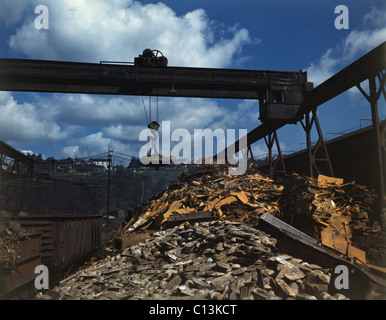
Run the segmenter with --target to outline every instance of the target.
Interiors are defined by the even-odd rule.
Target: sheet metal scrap
[[[366,263],[365,245],[365,237],[378,237],[381,230],[377,222],[371,222],[369,218],[372,211],[372,204],[376,197],[375,192],[353,182],[343,184],[343,179],[332,178],[321,175],[316,179],[301,177],[295,174],[279,180],[284,186],[281,202],[281,207],[284,213],[281,218],[288,223],[311,236],[327,246],[336,250],[350,258],[354,258]]]
[[[152,238],[146,240],[140,244],[128,248],[119,255],[95,262],[86,268],[61,281],[59,285],[47,293],[44,299],[131,299],[135,300],[152,299],[162,300],[171,299],[208,299],[212,300],[243,299],[348,299],[343,294],[330,292],[331,271],[289,255],[278,253],[275,247],[276,239],[256,229],[241,223],[226,221],[215,221],[179,226],[154,233]]]
[[[243,176],[231,176],[227,174],[227,167],[218,166],[196,166],[180,175],[178,183],[171,186],[162,193],[158,195],[145,206],[136,208],[131,219],[122,225],[117,232],[118,236],[128,236],[140,230],[151,229],[163,229],[168,226],[169,217],[175,218],[176,214],[203,213],[211,212],[215,216],[221,219],[257,224],[257,215],[269,211],[273,214],[279,214],[278,202],[283,188],[276,185],[269,177],[264,177],[257,173],[248,174]]]
[[[177,215],[181,216],[181,223],[189,223],[189,219],[182,219],[190,215],[195,217],[191,222],[195,222],[200,213],[207,215],[212,214],[214,219],[226,220],[245,223],[254,226],[258,225],[258,217],[265,212],[279,218],[317,240],[350,258],[377,265],[380,256],[385,256],[378,251],[368,256],[365,253],[374,248],[374,240],[371,247],[364,239],[369,237],[377,238],[381,230],[377,223],[370,224],[371,208],[376,196],[374,192],[353,182],[344,183],[343,179],[333,178],[320,175],[318,179],[300,176],[296,174],[284,176],[274,180],[255,171],[248,171],[243,175],[232,176],[227,174],[229,168],[219,165],[202,165],[193,167],[180,175],[178,182],[171,186],[151,200],[145,206],[135,208],[130,220],[123,223],[114,237],[127,238],[139,232],[145,232],[149,230],[162,230],[170,227],[170,223],[178,220]]]
[[[280,201],[281,219],[316,239],[325,245],[343,254],[348,258],[358,261],[382,272],[386,272],[385,250],[373,250],[385,243],[381,229],[376,221],[371,223],[370,218],[372,210],[372,205],[376,197],[375,192],[353,182],[344,183],[343,179],[328,177],[321,175],[315,179],[294,174],[281,178],[278,182],[284,187]],[[370,237],[374,246],[367,245]],[[383,265],[377,267],[373,264]]]

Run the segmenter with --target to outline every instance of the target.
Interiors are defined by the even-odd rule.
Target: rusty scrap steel
[[[179,226],[154,233],[152,238],[129,248],[118,255],[94,262],[71,276],[61,281],[59,285],[40,298],[61,300],[88,299],[119,300],[124,299],[141,300],[145,299],[149,300],[208,299],[212,300],[261,299],[279,300],[283,299],[332,300],[349,299],[344,294],[331,292],[330,281],[332,270],[316,265],[295,257],[277,252],[276,239],[263,232],[244,224],[228,221],[199,222],[193,225]]]
[[[377,223],[370,223],[368,217],[375,195],[364,187],[332,177],[322,176],[316,179],[293,175],[273,180],[252,170],[241,176],[230,176],[226,165],[199,165],[181,174],[177,182],[145,204],[135,209],[114,235],[115,249],[105,247],[115,254],[101,260],[91,260],[79,271],[64,279],[42,299],[199,299],[311,299],[384,298],[386,289],[381,275],[386,264],[374,265],[378,261],[367,248],[375,248],[382,233]],[[344,293],[334,286],[334,272],[335,262],[349,266],[356,274],[351,277],[350,290]],[[273,219],[280,230],[277,236],[265,231],[264,223]],[[321,233],[331,227],[335,235],[326,241]],[[195,222],[200,214],[213,221]],[[334,242],[339,238],[345,240],[347,250],[343,253],[341,241]],[[293,240],[303,244],[288,247]],[[170,229],[169,222],[176,223],[180,223]],[[294,248],[304,252],[291,254]],[[314,262],[315,258],[322,258],[318,264]],[[318,253],[304,254],[316,249]]]
[[[349,259],[357,259],[366,264],[371,265],[381,264],[381,268],[386,266],[386,257],[379,259],[366,242],[366,238],[381,239],[381,229],[378,223],[370,220],[372,205],[376,198],[375,192],[353,182],[344,183],[343,179],[329,177],[320,175],[318,179],[304,177],[294,174],[273,180],[252,170],[241,176],[228,176],[226,166],[217,165],[209,166],[202,165],[194,167],[180,175],[179,182],[171,186],[148,202],[145,206],[136,208],[127,221],[123,223],[117,231],[115,236],[126,237],[137,233],[168,228],[170,222],[175,222],[176,216],[181,215],[181,223],[187,223],[186,215],[198,216],[200,212],[212,212],[214,217],[224,220],[236,221],[256,226],[259,224],[259,216],[266,212],[286,222],[320,242],[342,254]]]
[[[311,263],[319,264],[325,267],[334,269],[338,266],[345,266],[350,274],[350,279],[351,285],[346,291],[346,295],[356,298],[363,298],[363,292],[369,293],[377,287],[377,291],[386,293],[386,278],[368,271],[370,268],[364,268],[363,264],[355,264],[346,259],[338,252],[322,245],[316,240],[303,233],[268,213],[264,213],[260,218],[259,229],[264,231],[278,239],[276,246],[279,250],[298,257]]]

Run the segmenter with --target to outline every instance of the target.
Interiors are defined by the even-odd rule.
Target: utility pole
[[[112,156],[113,150],[110,150],[110,147],[108,150],[108,175],[107,192],[107,211],[106,209],[107,217],[107,226],[109,226],[109,221],[110,203],[110,178],[111,174]]]
[[[0,209],[2,209],[3,201],[2,202],[3,195],[3,191],[4,189],[3,184],[4,186],[3,175],[3,163],[5,160],[5,154],[0,153]]]

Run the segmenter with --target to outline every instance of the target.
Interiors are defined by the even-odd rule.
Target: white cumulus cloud
[[[20,103],[8,92],[0,92],[0,111],[1,115],[0,120],[0,135],[2,139],[10,143],[27,142],[33,142],[37,140],[41,140],[49,142],[66,139],[74,133],[75,127],[69,126],[63,129],[57,123],[46,117],[39,107],[32,103]]]
[[[121,0],[110,1],[94,0],[71,0],[67,1],[53,0],[47,0],[46,4],[49,10],[49,30],[37,30],[34,26],[34,15],[29,15],[22,25],[10,39],[9,44],[12,49],[23,53],[32,58],[98,62],[102,60],[131,61],[146,48],[161,50],[168,58],[171,65],[180,66],[193,66],[222,67],[232,64],[234,56],[240,52],[241,46],[251,41],[249,33],[246,29],[230,26],[219,32],[214,24],[207,16],[204,10],[198,9],[179,16],[170,8],[161,2],[154,4],[143,4],[137,1]],[[39,5],[41,0],[32,0],[28,5]],[[10,3],[15,1],[1,0]]]
[[[11,52],[33,59],[61,60],[87,62],[112,61],[133,61],[145,48],[158,49],[167,57],[170,66],[209,67],[234,67],[237,62],[243,60],[242,51],[243,45],[255,42],[250,37],[248,30],[237,25],[225,25],[211,20],[203,9],[197,9],[178,16],[170,7],[161,2],[146,4],[140,1],[126,0],[103,1],[99,0],[29,0],[1,0],[1,8],[7,9],[0,13],[3,22],[7,27],[14,26],[16,30],[9,36],[8,43]],[[0,109],[3,113],[0,132],[4,140],[25,142],[39,140],[55,142],[66,139],[67,145],[61,148],[61,157],[85,156],[93,153],[106,151],[108,144],[137,154],[139,132],[147,125],[140,96],[135,97],[64,94],[37,94],[27,103],[18,103],[9,93],[5,102],[4,94],[0,101]],[[217,102],[205,99],[160,99],[159,108],[160,120],[171,120],[172,129],[184,127],[189,130],[210,126],[219,119],[223,112]],[[44,4],[49,10],[49,30],[39,30],[35,28],[34,21],[37,16],[34,12],[35,6]],[[11,126],[22,128],[22,130],[9,130]],[[94,133],[82,128],[92,128]],[[149,103],[145,97],[146,108]]]

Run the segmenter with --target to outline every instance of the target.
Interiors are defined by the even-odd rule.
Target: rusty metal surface
[[[16,269],[11,272],[0,273],[0,297],[5,296],[14,290],[19,288],[35,279],[36,275],[34,272],[36,267],[41,264],[41,257],[40,253],[41,249],[41,233],[36,233],[19,239],[19,242],[15,244],[15,248],[18,258],[16,261]]]
[[[219,219],[219,215],[214,212],[208,211],[204,211],[206,212],[196,212],[177,214],[172,214],[169,216],[168,223],[168,227],[173,227],[177,225],[181,224],[185,222],[189,222],[190,224],[194,224],[195,222],[210,221],[218,220]]]
[[[114,239],[114,248],[117,250],[122,251],[126,249],[128,247],[134,246],[150,238],[150,233],[144,232],[132,235],[128,237],[118,237]]]
[[[84,215],[63,215],[59,216],[35,216],[17,217],[11,218],[18,221],[23,228],[34,227],[42,232],[42,249],[41,253],[42,263],[48,267],[60,270],[77,261],[97,248],[101,246],[102,240],[102,226],[103,218],[99,215],[94,216]]]

